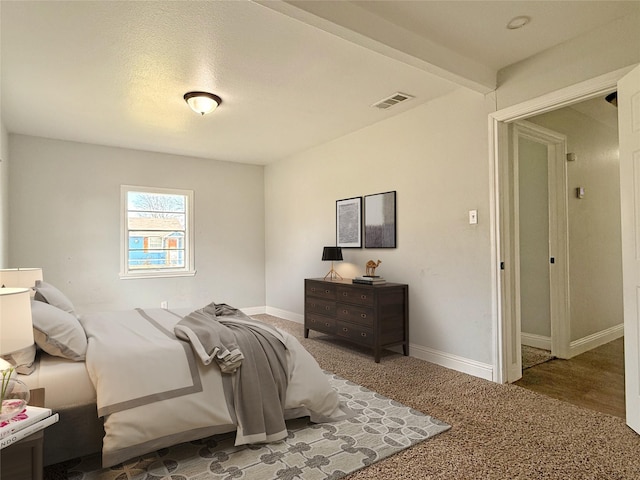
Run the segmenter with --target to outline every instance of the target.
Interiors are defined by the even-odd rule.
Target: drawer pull
[[[327,327],[330,327],[331,326],[330,323],[326,322],[328,323],[325,323],[326,328]]]
[[[343,314],[348,314],[348,310],[347,309],[343,309]]]
[[[315,292],[316,290],[315,286],[314,288],[313,286],[311,289],[312,292]]]
[[[367,295],[363,294],[362,296],[361,294],[361,299],[365,300],[367,299]]]
[[[345,298],[346,296],[347,298],[348,294],[347,292],[343,292],[342,294]]]
[[[328,310],[326,311],[330,310],[330,307],[329,306],[325,306],[325,310]]]
[[[325,292],[327,294],[331,293],[330,292],[330,290],[326,289]]]
[[[368,336],[367,335],[365,332],[361,332],[361,336],[364,337]]]
[[[363,319],[367,317],[367,315],[363,313],[361,314],[361,318],[363,318]]]
[[[347,327],[343,327],[343,329],[341,329],[345,332],[348,332],[348,328]]]

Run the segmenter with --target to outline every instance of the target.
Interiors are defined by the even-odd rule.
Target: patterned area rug
[[[544,363],[555,358],[550,351],[532,347],[526,345],[522,345],[522,368],[523,370],[534,366],[540,364]]]
[[[108,469],[100,469],[100,458],[96,456],[85,457],[76,464],[60,464],[55,468],[63,468],[65,472],[49,470],[45,473],[45,479],[62,478],[73,480],[171,480],[237,479],[248,480],[338,479],[449,429],[449,425],[326,371],[332,385],[355,414],[351,419],[333,423],[313,424],[304,418],[288,422],[289,436],[283,441],[270,444],[234,447],[235,433],[211,437],[200,441],[182,444],[147,455]]]

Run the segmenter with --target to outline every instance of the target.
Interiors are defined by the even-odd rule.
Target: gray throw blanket
[[[286,437],[287,433],[284,417],[288,372],[285,347],[281,340],[271,332],[272,328],[254,320],[238,310],[223,304],[213,303],[184,317],[175,327],[174,332],[178,338],[189,341],[197,354],[207,366],[214,358],[224,373],[235,372],[233,383],[233,400],[238,429],[236,440],[236,445],[251,443],[276,441]]]
[[[217,317],[225,315],[236,315],[238,311],[225,304],[218,304],[212,303],[199,310],[192,312],[181,320],[174,328],[174,332],[178,338],[191,342],[192,348],[206,366],[215,360],[223,373],[233,373],[240,365],[244,357],[237,344],[235,336],[231,330],[217,321]]]

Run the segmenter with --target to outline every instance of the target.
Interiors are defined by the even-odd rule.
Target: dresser
[[[408,304],[408,284],[388,283],[380,285],[371,285],[355,284],[350,280],[305,279],[305,297],[304,336],[308,339],[309,329],[338,337],[359,345],[372,348],[375,362],[379,364],[381,349],[402,344],[404,356],[409,355]]]

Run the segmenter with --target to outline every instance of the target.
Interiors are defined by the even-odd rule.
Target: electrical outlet
[[[477,210],[470,210],[469,213],[469,224],[473,225],[478,223],[478,214]]]
[[[160,306],[161,308],[166,310],[167,308],[168,310],[168,301],[161,301]]]

